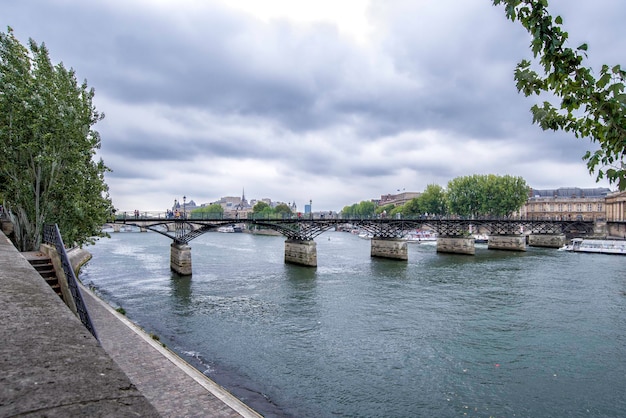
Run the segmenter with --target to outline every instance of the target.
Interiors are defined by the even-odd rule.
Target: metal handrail
[[[96,332],[83,299],[75,274],[70,262],[59,230],[57,224],[46,224],[44,227],[44,234],[43,241],[50,245],[54,245],[61,261],[66,279],[77,310],[77,314],[82,323],[93,336],[98,339]]]

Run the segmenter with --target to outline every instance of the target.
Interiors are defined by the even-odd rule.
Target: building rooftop
[[[612,191],[608,188],[589,188],[567,187],[562,187],[557,189],[531,189],[530,194],[530,198],[544,198],[548,197],[571,198],[598,198],[605,197]]]

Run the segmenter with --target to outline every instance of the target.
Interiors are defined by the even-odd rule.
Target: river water
[[[332,231],[317,237],[318,268],[309,268],[284,264],[284,238],[235,233],[208,233],[192,241],[193,277],[179,277],[169,270],[170,240],[156,233],[117,233],[87,248],[94,256],[81,272],[80,279],[116,307],[124,307],[128,317],[195,366],[267,417],[549,417],[614,417],[626,415],[626,258],[618,256],[570,253],[549,249],[529,248],[527,252],[492,251],[478,245],[475,256],[437,254],[433,244],[409,244],[408,262],[370,258],[370,242],[348,233]]]

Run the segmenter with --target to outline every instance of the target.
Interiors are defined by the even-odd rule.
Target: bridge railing
[[[236,215],[219,213],[186,213],[180,212],[176,213],[169,211],[125,211],[116,213],[114,219],[118,221],[145,220],[178,220],[182,219],[193,220],[228,220],[244,222],[248,220],[324,220],[384,220],[391,222],[400,220],[415,221],[444,221],[448,220],[463,221],[534,221],[561,222],[592,221],[581,216],[574,215],[570,217],[554,216],[547,214],[543,216],[486,216],[426,215],[397,215],[391,216],[379,215],[357,216],[346,216],[335,213],[322,213],[318,212],[311,214],[294,213],[290,214],[260,214],[244,213]]]

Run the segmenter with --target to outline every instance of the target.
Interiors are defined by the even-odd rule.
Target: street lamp
[[[187,218],[186,209],[186,196],[183,196],[183,213],[184,215],[183,216],[185,220]]]
[[[309,211],[310,209],[310,218],[313,219],[312,203],[312,200],[310,200]]]

